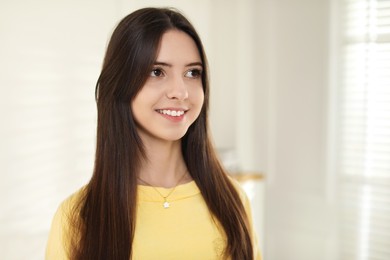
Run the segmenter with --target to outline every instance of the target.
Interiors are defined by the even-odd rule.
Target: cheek
[[[147,115],[148,107],[148,99],[146,95],[145,97],[145,92],[141,91],[134,99],[131,103],[131,108],[133,116],[136,122],[139,123],[139,120],[143,118]]]
[[[135,123],[137,126],[139,123],[139,118],[142,118],[142,115],[139,113],[141,112],[139,108],[139,105],[137,103],[136,100],[132,101],[131,106],[130,104],[132,116]]]
[[[138,95],[131,103],[131,108],[133,115],[137,116],[135,115],[138,114],[141,110],[142,112],[142,98]]]
[[[132,103],[132,107],[133,109],[137,109],[139,110],[140,108],[144,109],[145,107],[149,107],[153,104],[155,103],[158,98],[158,92],[146,86],[144,86],[137,95],[134,99]]]
[[[199,112],[199,114],[201,109],[202,109],[204,102],[204,93],[202,89],[200,96],[199,97],[199,102],[200,106],[199,104],[200,108],[198,109],[200,109]]]
[[[196,120],[199,116],[203,107],[204,101],[204,96],[203,89],[199,90],[201,91],[195,91],[197,92],[193,93],[193,97],[192,104],[193,108],[195,108],[196,113],[194,113],[194,117],[193,120]]]
[[[203,105],[204,99],[204,95],[203,88],[201,87],[199,88],[194,89],[193,93],[191,93],[193,98],[193,103],[197,105],[198,106],[202,107]]]

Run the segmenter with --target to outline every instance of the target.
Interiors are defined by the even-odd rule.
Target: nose
[[[184,100],[188,98],[188,90],[185,82],[183,77],[179,76],[173,78],[172,79],[169,83],[169,86],[167,92],[167,96],[169,99],[173,99]]]

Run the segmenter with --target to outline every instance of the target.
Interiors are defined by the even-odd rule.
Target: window
[[[343,0],[340,10],[341,18],[341,35],[340,39],[341,51],[338,58],[341,63],[338,84],[339,105],[337,134],[338,138],[337,151],[337,172],[340,179],[340,201],[341,205],[340,222],[340,259],[384,259],[390,259],[390,0]]]

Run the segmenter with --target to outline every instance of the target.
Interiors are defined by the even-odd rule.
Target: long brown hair
[[[227,245],[224,255],[236,259],[245,260],[253,259],[253,250],[248,219],[241,199],[218,160],[209,138],[207,122],[209,92],[206,56],[200,38],[188,20],[176,10],[163,8],[145,8],[136,11],[125,17],[118,25],[114,31],[108,46],[101,73],[96,85],[96,97],[98,114],[96,155],[93,176],[83,192],[83,196],[72,211],[69,234],[71,238],[69,246],[69,255],[70,259],[95,260],[101,259],[126,260],[131,259],[136,215],[137,187],[137,176],[141,160],[146,157],[143,144],[137,132],[130,104],[145,82],[156,59],[161,36],[168,30],[175,29],[187,33],[195,42],[204,66],[202,80],[205,99],[201,113],[182,139],[182,152],[189,172],[199,188],[210,211],[223,228],[227,238]]]

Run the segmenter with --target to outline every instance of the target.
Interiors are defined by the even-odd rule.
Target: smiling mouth
[[[179,117],[185,114],[185,111],[181,110],[169,110],[163,109],[159,109],[155,111],[159,112],[158,113],[171,116],[174,117]]]

